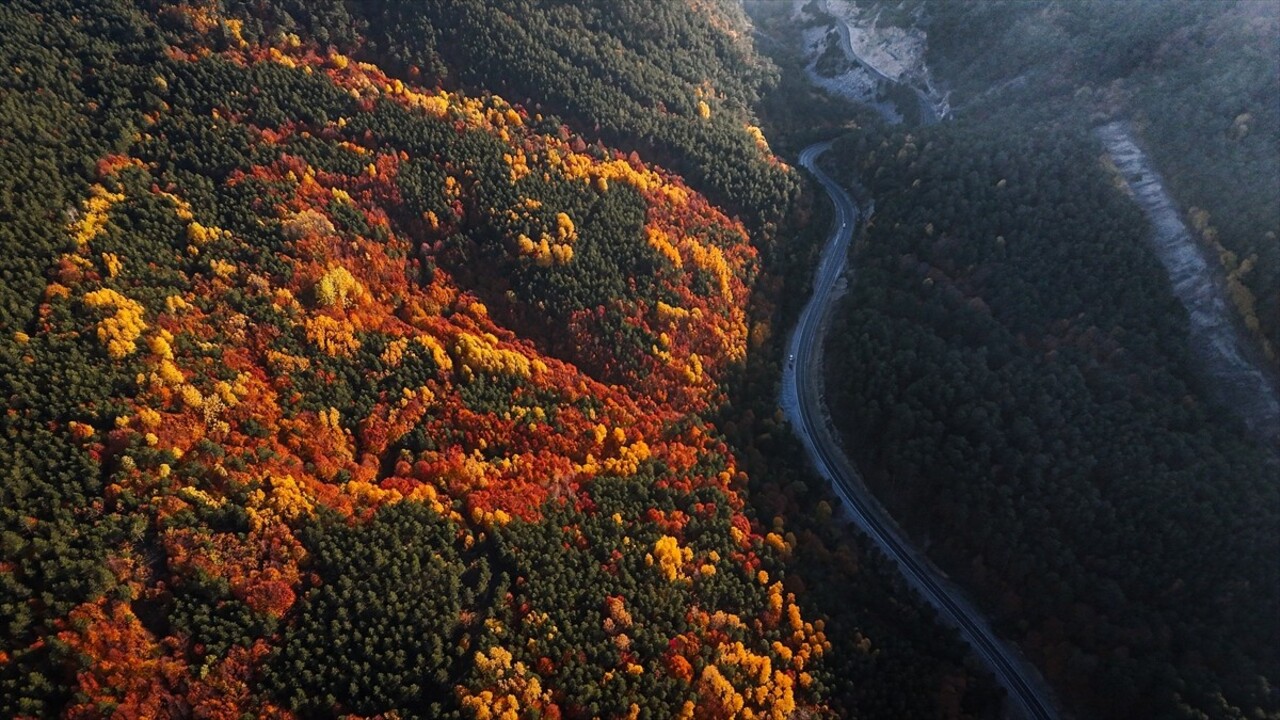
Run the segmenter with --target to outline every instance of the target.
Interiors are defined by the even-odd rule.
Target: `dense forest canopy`
[[[16,0],[0,6],[0,657],[0,713],[7,717],[994,718],[1002,693],[865,540],[852,531],[775,406],[778,360],[832,212],[769,144],[792,152],[822,134],[846,132],[827,162],[876,212],[853,251],[857,274],[832,326],[827,396],[859,467],[898,519],[1026,651],[1080,717],[1256,718],[1277,716],[1280,470],[1207,393],[1187,349],[1187,318],[1145,242],[1146,225],[1089,130],[1106,119],[1131,122],[1221,273],[1243,324],[1273,361],[1280,344],[1280,53],[1280,12],[1268,2],[902,2],[872,6],[881,23],[923,23],[934,77],[950,91],[956,122],[894,129],[803,84],[802,63],[777,37],[755,36],[734,0]]]
[[[1280,5],[1252,0],[1213,2],[1106,2],[1099,0],[1064,3],[1006,2],[960,3],[927,1],[930,62],[953,88],[952,104],[975,118],[1022,112],[1043,116],[1080,113],[1092,120],[1118,116],[1132,121],[1211,257],[1218,258],[1239,314],[1275,364],[1280,350],[1280,153],[1276,149],[1280,123]]]
[[[1280,152],[1280,13],[1268,2],[923,3],[883,4],[882,22],[923,23],[934,81],[949,89],[954,120],[927,127],[859,130],[838,143],[829,165],[876,208],[853,253],[854,281],[835,321],[827,380],[838,421],[871,486],[944,569],[973,589],[1001,628],[1021,644],[1075,711],[1087,717],[1271,717],[1280,712],[1274,686],[1279,678],[1276,551],[1280,530],[1280,469],[1270,448],[1260,446],[1213,396],[1191,358],[1187,318],[1145,237],[1152,231],[1090,129],[1102,121],[1129,120],[1209,256],[1220,260],[1222,278],[1243,324],[1273,360],[1280,309]]]
[[[1090,716],[1129,717],[1153,710],[1160,717],[1246,717],[1255,708],[1276,709],[1266,683],[1280,667],[1273,639],[1280,630],[1270,609],[1280,588],[1275,566],[1280,510],[1275,464],[1204,400],[1191,372],[1185,346],[1185,319],[1143,241],[1144,221],[1093,161],[1093,145],[1086,134],[1054,140],[955,124],[904,133],[868,134],[843,146],[842,166],[856,169],[876,203],[876,216],[857,252],[858,278],[839,315],[830,380],[855,455],[896,516],[928,539],[943,566],[975,587],[998,620]]]
[[[964,648],[895,582],[893,567],[848,536],[774,419],[770,387],[779,291],[779,224],[821,209],[793,207],[800,178],[772,155],[748,112],[774,74],[754,53],[729,5],[712,2],[162,2],[21,0],[0,6],[0,398],[0,713],[7,717],[788,717],[800,713],[873,717],[993,717],[1001,702],[990,681],[967,665]]]
[[[457,87],[488,90],[534,108],[553,108],[571,127],[626,151],[637,150],[650,159],[680,172],[712,199],[756,224],[777,221],[797,189],[794,179],[759,153],[764,140],[754,128],[749,108],[779,80],[772,65],[755,54],[740,9],[727,0],[649,2],[644,0],[396,0],[353,5],[325,0],[318,3],[277,3],[267,11],[273,31],[294,31],[322,43],[333,42],[343,49],[357,47],[392,70]],[[245,28],[260,27],[250,18]]]

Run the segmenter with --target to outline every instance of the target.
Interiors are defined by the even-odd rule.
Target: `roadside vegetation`
[[[1018,640],[1078,714],[1091,717],[1265,718],[1280,712],[1273,686],[1280,677],[1277,616],[1270,608],[1280,589],[1274,557],[1280,548],[1280,469],[1226,409],[1214,405],[1189,362],[1186,316],[1143,238],[1149,230],[1138,208],[1123,195],[1088,128],[1104,119],[1131,118],[1211,257],[1218,257],[1240,316],[1260,344],[1276,339],[1277,119],[1276,15],[1261,3],[1014,3],[926,3],[932,70],[951,90],[957,120],[930,127],[870,128],[848,134],[827,160],[831,169],[875,198],[875,214],[853,252],[854,280],[829,347],[829,403],[874,491],[939,563],[974,591],[1002,629]]]

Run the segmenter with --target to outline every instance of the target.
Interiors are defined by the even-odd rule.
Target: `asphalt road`
[[[997,638],[979,612],[937,568],[909,543],[893,521],[867,489],[854,467],[844,454],[828,419],[822,394],[822,356],[824,321],[840,291],[838,285],[844,271],[852,235],[860,216],[859,207],[836,182],[816,166],[816,159],[830,147],[830,141],[809,146],[800,155],[800,164],[814,174],[833,201],[836,212],[831,233],[826,244],[814,280],[813,295],[804,308],[790,342],[782,386],[782,405],[791,425],[804,444],[812,462],[833,487],[852,519],[899,567],[906,580],[939,612],[942,619],[957,629],[1008,692],[1012,715],[1040,720],[1060,717],[1050,694],[1039,674],[1009,645]]]
[[[900,85],[912,91],[918,99],[921,124],[929,125],[949,116],[950,108],[946,98],[934,99],[929,93],[912,83],[892,79],[872,63],[855,51],[850,25],[836,14],[832,13],[825,0],[822,0],[820,8],[829,16],[837,18],[836,25],[850,56],[857,59],[860,64],[878,78],[887,86]]]

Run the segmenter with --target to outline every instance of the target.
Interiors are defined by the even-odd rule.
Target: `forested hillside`
[[[989,681],[966,669],[963,648],[892,581],[893,569],[849,540],[795,461],[797,450],[737,378],[759,378],[778,292],[771,226],[793,213],[797,176],[769,153],[747,110],[770,76],[719,3],[345,3],[22,0],[0,6],[0,398],[0,714],[9,717],[791,717],[799,714],[874,717],[990,717],[999,705]],[[662,159],[691,179],[643,162],[637,151]]]
[[[796,182],[759,150],[765,141],[753,125],[748,108],[778,81],[775,69],[755,56],[740,9],[730,0],[646,2],[642,0],[395,0],[353,6],[334,0],[271,3],[269,30],[290,31],[344,49],[357,46],[384,63],[388,70],[452,87],[483,88],[533,108],[552,107],[575,129],[625,151],[638,150],[647,158],[680,172],[712,199],[756,223],[778,220],[796,190]],[[262,26],[250,19],[244,29],[251,36]],[[231,6],[253,7],[252,3],[230,2]]]
[[[1008,1],[964,3],[928,1],[930,63],[954,89],[952,104],[959,112],[977,118],[1022,113],[1044,116],[1075,114],[1094,120],[1110,117],[1131,119],[1210,256],[1218,259],[1240,315],[1275,364],[1280,345],[1280,154],[1276,150],[1280,121],[1280,7],[1276,3],[1241,0],[1218,2],[1112,2],[1101,0],[1059,3]]]
[[[1144,241],[1145,220],[1097,160],[1097,146],[1085,127],[1067,122],[1028,126],[986,118],[908,130],[861,132],[838,144],[831,165],[875,198],[875,213],[855,251],[856,275],[833,332],[828,397],[870,485],[945,569],[974,590],[1001,628],[1020,642],[1081,717],[1241,718],[1274,716],[1280,709],[1273,687],[1280,674],[1275,597],[1279,597],[1280,471],[1227,414],[1207,402],[1188,361],[1186,316]]]

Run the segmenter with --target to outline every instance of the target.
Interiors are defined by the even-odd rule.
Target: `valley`
[[[1280,12],[1262,2],[777,0],[14,0],[0,5],[0,661],[0,716],[16,718],[512,719],[1092,718],[1253,719],[1279,714],[1280,483],[1276,348],[1280,346]]]

